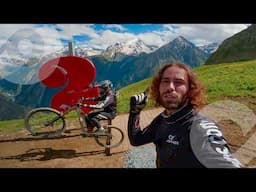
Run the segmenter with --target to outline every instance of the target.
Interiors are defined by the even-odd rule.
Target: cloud
[[[220,43],[225,39],[235,34],[248,27],[248,24],[163,24],[161,29],[161,25],[157,24],[159,27],[150,32],[142,32],[144,31],[134,33],[128,29],[129,25],[126,28],[119,24],[103,24],[105,25],[97,24],[44,24],[0,24],[0,47],[6,43],[8,39],[16,32],[26,28],[30,28],[39,34],[44,43],[44,47],[37,47],[38,51],[40,49],[43,54],[47,54],[63,48],[63,40],[67,41],[72,39],[76,36],[82,36],[86,37],[79,42],[81,45],[104,49],[117,42],[123,42],[135,39],[142,39],[146,44],[151,45],[161,46],[169,42],[180,35],[197,45],[202,45],[214,42]],[[139,24],[142,31],[143,29],[143,24]]]
[[[116,32],[109,29],[102,31],[98,38],[94,38],[89,41],[90,46],[91,45],[93,45],[96,47],[100,47],[104,49],[111,45],[115,44],[117,42],[126,42],[135,39],[140,39],[146,43],[146,44],[151,45],[161,46],[162,45],[166,42],[164,40],[163,42],[162,34],[159,34],[155,31],[143,33],[143,32],[136,34],[129,32]]]
[[[108,30],[103,31],[99,37],[100,38],[94,38],[89,41],[89,44],[91,44],[98,47],[105,48],[106,48],[111,45],[117,42],[122,42],[131,40],[137,38],[137,36],[131,33],[127,33],[126,31],[125,33],[110,31],[112,30],[106,29]]]
[[[21,29],[28,28],[30,28],[34,26],[31,24],[0,24],[0,35],[1,37],[5,37],[7,38],[11,36],[12,34]]]
[[[148,33],[138,34],[137,37],[146,43],[146,44],[151,45],[161,46],[167,42],[164,42],[162,38],[158,34],[153,32],[154,33]]]
[[[164,25],[167,31],[172,31],[174,30],[176,34],[183,36],[190,41],[196,44],[200,44],[204,43],[206,44],[216,42],[220,43],[225,39],[241,31],[242,30],[247,28],[249,26],[246,24],[175,24],[176,28],[174,29],[173,30],[173,25]],[[169,33],[166,34],[169,35]]]
[[[71,36],[80,35],[85,35],[91,38],[97,38],[99,37],[98,33],[99,32],[94,29],[93,28],[94,25],[92,24],[58,24],[57,27],[59,27],[62,31],[59,33],[61,34],[63,38],[71,39],[73,37]]]
[[[111,28],[115,29],[118,29],[120,31],[126,31],[127,29],[121,25],[117,24],[104,24],[106,25],[102,25],[107,29],[113,29]]]
[[[2,47],[15,32],[20,30],[23,29],[28,28],[32,28],[33,25],[29,24],[14,24],[16,25],[12,24],[0,24],[0,47]]]

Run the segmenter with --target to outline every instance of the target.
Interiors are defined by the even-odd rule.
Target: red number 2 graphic
[[[64,106],[72,106],[77,102],[80,97],[99,97],[99,91],[97,87],[90,88],[89,86],[96,77],[96,69],[94,65],[90,60],[83,58],[75,56],[65,56],[57,58],[47,61],[39,70],[38,75],[41,82],[46,86],[51,88],[62,87],[64,88],[52,97],[51,103],[51,107],[60,111],[64,111],[66,110]],[[82,109],[86,114],[93,109],[83,108]],[[98,102],[92,101],[87,101],[86,103],[94,104]]]

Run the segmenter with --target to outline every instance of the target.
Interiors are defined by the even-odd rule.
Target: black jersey
[[[117,110],[117,97],[115,92],[113,91],[109,91],[108,93],[99,97],[95,98],[91,98],[91,100],[96,101],[103,101],[102,104],[101,106],[100,104],[100,108],[102,108],[104,112],[111,113],[112,113],[116,114]]]
[[[187,105],[170,116],[165,115],[164,112],[160,114],[146,127],[142,131],[139,124],[140,114],[138,113],[130,112],[128,123],[128,134],[130,142],[133,146],[137,146],[152,142],[155,144],[157,156],[156,162],[157,168],[191,168],[195,167],[202,168],[200,167],[215,168],[238,168],[242,166],[238,160],[233,157],[226,141],[217,125],[210,119],[195,111],[191,105]]]

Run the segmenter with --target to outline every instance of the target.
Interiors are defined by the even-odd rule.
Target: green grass
[[[4,132],[5,133],[17,132],[18,131],[25,130],[24,121],[24,119],[18,119],[16,120],[8,120],[0,121],[0,134]],[[73,111],[68,114],[67,114],[65,118],[69,119],[73,119],[77,118],[77,115],[75,111]]]
[[[256,60],[250,60],[252,61],[230,63],[226,63],[214,65],[206,65],[194,68],[194,69],[200,80],[206,87],[208,94],[208,101],[209,103],[224,97],[234,97],[238,96],[243,97],[256,97]],[[129,108],[129,102],[130,96],[143,92],[146,87],[150,85],[152,80],[153,79],[149,78],[144,80],[130,85],[119,90],[120,95],[118,99],[118,112],[121,113],[128,112]],[[150,99],[148,107],[152,107],[153,103]]]
[[[219,99],[223,97],[234,97],[238,96],[243,97],[256,97],[256,60],[251,61],[231,63],[227,63],[215,65],[207,65],[195,68],[196,73],[197,73],[199,78],[207,88],[208,96],[208,102],[211,102],[215,100]]]
[[[208,101],[209,103],[224,97],[256,97],[256,60],[251,60],[251,61],[231,63],[226,63],[214,65],[206,65],[195,68],[194,69],[197,74],[199,78],[206,87],[208,92]],[[149,86],[152,80],[153,79],[149,78],[144,80],[130,85],[119,90],[118,103],[117,109],[119,114],[128,112],[129,108],[129,101],[131,96],[142,92]],[[4,131],[9,132],[17,131],[25,128],[23,120],[11,120],[9,121],[0,121],[0,133]],[[72,112],[72,113],[67,116],[67,118],[75,118],[76,114]],[[153,103],[149,98],[149,102],[147,108],[153,107]]]
[[[24,121],[23,119],[19,119],[17,120],[8,120],[0,121],[0,135],[3,132],[7,133],[16,132],[21,130],[24,129]]]

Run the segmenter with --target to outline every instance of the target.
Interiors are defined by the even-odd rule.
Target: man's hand
[[[93,100],[91,98],[83,97],[82,98],[83,101],[88,101]]]
[[[103,108],[104,104],[102,103],[100,104],[93,105],[91,104],[83,104],[84,107],[91,108],[99,109]]]
[[[141,111],[146,105],[148,101],[148,97],[146,93],[145,92],[135,95],[133,95],[130,99],[130,111],[133,112],[137,113]]]

